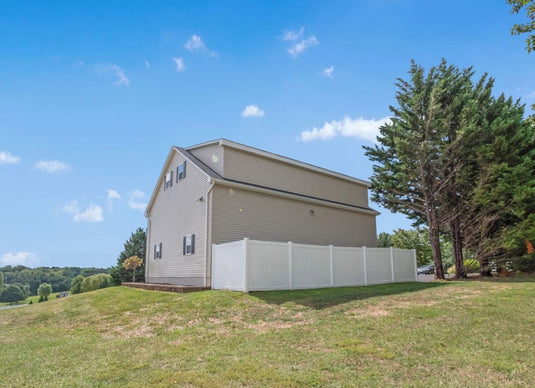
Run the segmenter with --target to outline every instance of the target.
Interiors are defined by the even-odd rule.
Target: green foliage
[[[480,270],[480,264],[477,260],[473,259],[467,259],[465,260],[464,261],[464,268],[466,273],[478,273]],[[451,265],[447,270],[447,273],[451,275],[455,275],[456,271],[455,265]]]
[[[11,306],[11,304],[16,303],[25,299],[24,294],[21,288],[17,286],[12,285],[8,285],[0,294],[0,301],[3,302],[9,302]]]
[[[128,281],[132,280],[132,275],[128,273],[128,269],[125,269],[122,264],[128,257],[136,256],[140,258],[144,261],[146,256],[146,234],[143,228],[139,227],[131,235],[129,239],[125,242],[123,251],[120,254],[117,260],[117,265],[112,273],[116,285],[119,279],[121,281]],[[145,269],[144,263],[135,270],[135,280],[140,281],[144,281]]]
[[[83,279],[81,283],[80,288],[82,293],[92,291],[103,288],[109,287],[113,285],[113,278],[108,274],[96,274]]]
[[[3,290],[4,286],[4,276],[3,272],[0,271],[0,293]]]
[[[532,33],[535,31],[535,0],[506,0],[512,7],[511,13],[518,13],[525,8],[528,20],[526,23],[516,24],[511,28],[511,34],[516,35],[524,34],[528,34],[526,40],[526,49],[529,53],[535,50],[535,34]]]
[[[513,271],[517,271],[531,273],[535,272],[535,254],[531,254],[529,255],[525,255],[515,258],[508,260],[507,264],[507,268]]]
[[[25,284],[22,288],[23,291],[26,299],[27,298],[30,296],[30,286],[27,284]]]
[[[393,247],[405,249],[416,249],[418,267],[419,266],[432,263],[433,261],[431,249],[429,242],[429,236],[428,231],[425,227],[424,229],[409,230],[397,229],[393,234],[391,239]]]
[[[46,301],[48,300],[48,296],[52,293],[52,287],[51,285],[47,283],[44,283],[40,285],[37,291],[37,292],[40,297],[40,301]]]
[[[389,235],[391,234],[385,232],[381,232],[378,236],[378,247],[383,248],[393,247],[392,240],[392,235]]]
[[[82,283],[84,279],[84,276],[80,275],[77,275],[72,281],[70,285],[70,289],[69,290],[70,294],[77,294],[82,292],[81,287]]]
[[[100,268],[61,267],[44,267],[30,268],[19,265],[17,266],[9,266],[1,267],[0,271],[3,275],[6,284],[18,284],[22,286],[29,285],[31,295],[36,295],[39,285],[46,282],[52,286],[53,292],[68,291],[72,280],[79,274],[85,277],[98,273],[106,273],[108,270]]]
[[[141,267],[144,261],[137,256],[131,256],[124,260],[122,264],[123,268],[127,270],[132,270],[133,282],[135,282],[135,274],[136,268]]]

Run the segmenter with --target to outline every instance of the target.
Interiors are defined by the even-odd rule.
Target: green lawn
[[[535,278],[483,281],[412,283],[316,290],[253,293],[247,294],[218,291],[179,294],[115,287],[0,312],[0,380],[3,386],[162,386],[333,386],[460,386],[532,386],[535,378]]]
[[[16,303],[16,305],[18,305],[29,304],[31,300],[32,302],[33,303],[38,303],[39,299],[39,295],[35,295],[33,296],[29,296],[26,300]],[[53,293],[49,295],[49,301],[57,298],[58,293]],[[8,306],[11,304],[7,302],[6,303],[2,302],[1,302],[0,303],[0,307],[3,306]]]

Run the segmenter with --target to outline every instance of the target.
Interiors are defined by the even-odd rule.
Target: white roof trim
[[[318,172],[324,174],[332,176],[368,187],[372,184],[370,182],[347,175],[313,165],[290,158],[269,152],[225,139],[224,138],[203,143],[186,148],[187,151],[204,147],[209,145],[216,144],[230,147],[254,154],[260,155],[264,157],[277,160],[282,162]]]

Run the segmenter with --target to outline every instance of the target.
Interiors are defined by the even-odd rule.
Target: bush
[[[480,268],[480,265],[478,261],[474,259],[465,259],[464,262],[464,268],[466,273],[474,273],[479,272]],[[447,270],[447,273],[451,275],[455,275],[455,265],[451,265]]]
[[[86,292],[95,290],[112,286],[114,282],[112,277],[108,274],[104,274],[99,274],[93,275],[83,279],[81,283],[81,292]]]
[[[513,259],[509,261],[507,266],[509,270],[515,271],[526,272],[530,273],[535,272],[535,254],[529,254],[531,255],[526,255]]]
[[[84,279],[85,279],[84,276],[80,275],[77,275],[71,282],[69,292],[70,290],[70,294],[77,294],[82,292],[81,289],[81,285]]]

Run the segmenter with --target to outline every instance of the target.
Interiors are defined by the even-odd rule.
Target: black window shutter
[[[158,244],[160,245],[159,253],[159,257],[161,260],[162,256],[162,243]]]
[[[184,236],[183,239],[183,255],[186,255],[186,236]]]
[[[173,171],[171,171],[170,174],[170,178],[169,183],[170,187],[172,187],[173,181]]]
[[[186,176],[186,161],[184,161],[183,164],[184,164],[183,169],[183,174],[182,178],[183,180]]]
[[[192,234],[191,237],[191,253],[193,254],[195,250],[195,234]]]
[[[155,243],[154,248],[154,259],[157,259],[157,246]]]
[[[180,168],[178,165],[176,172],[176,183],[180,182],[179,181],[179,168]]]

